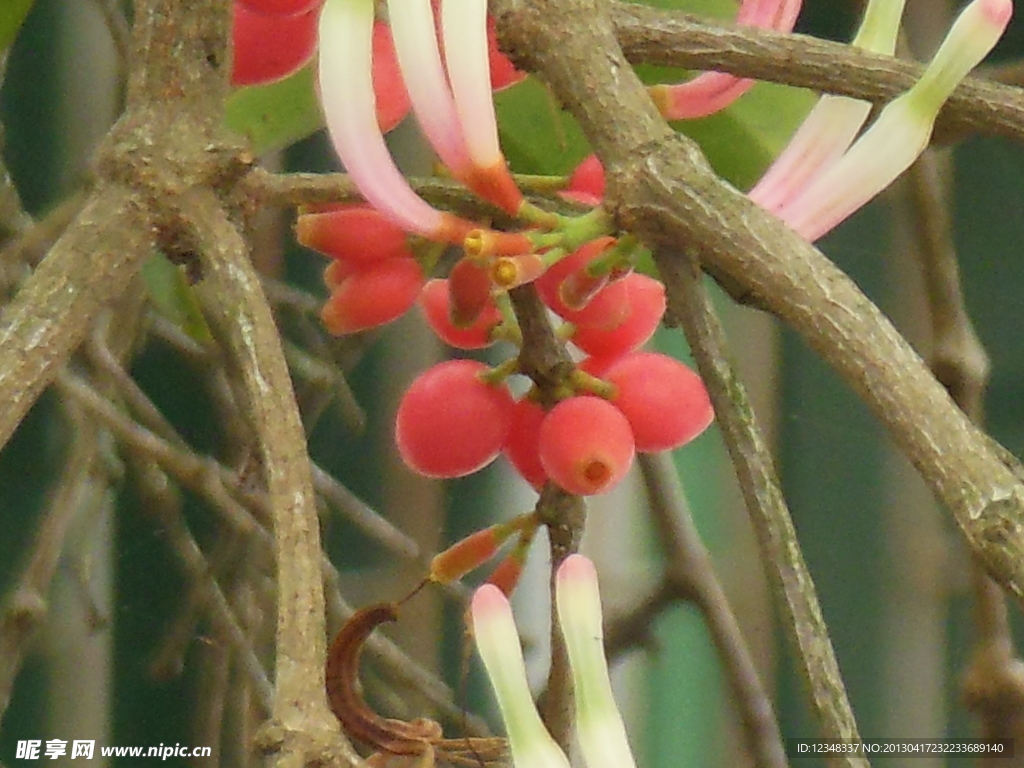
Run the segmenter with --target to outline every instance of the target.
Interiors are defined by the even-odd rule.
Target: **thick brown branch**
[[[1024,487],[986,436],[963,415],[907,342],[859,289],[815,248],[715,176],[693,142],[672,132],[657,114],[645,90],[618,49],[613,28],[598,0],[501,0],[495,5],[507,41],[539,72],[578,119],[608,171],[608,201],[623,227],[636,233],[653,249],[667,253],[684,251],[727,284],[735,296],[755,301],[787,322],[836,369],[874,411],[956,521],[995,579],[1024,600]]]
[[[618,38],[628,60],[703,70],[716,69],[751,78],[776,82],[883,103],[909,88],[921,76],[923,65],[913,62],[865,52],[849,46],[804,35],[791,35],[765,30],[711,23],[686,14],[629,3],[615,2],[608,4]],[[975,77],[966,79],[951,96],[937,123],[936,134],[939,141],[979,133],[1024,140],[1024,90]]]
[[[236,227],[226,218],[212,194],[199,192],[180,200],[182,218],[193,223],[209,283],[218,298],[213,326],[232,356],[230,362],[244,386],[248,414],[257,437],[272,512],[278,575],[277,655],[273,709],[275,723],[265,732],[267,746],[280,751],[281,765],[300,764],[312,750],[336,760],[354,761],[352,749],[342,741],[327,707],[324,684],[325,626],[319,526],[304,433],[279,335],[246,246]]]
[[[126,288],[152,246],[152,235],[148,217],[126,189],[106,186],[98,192],[0,315],[0,399],[5,405],[0,411],[0,449],[4,445],[31,405],[56,375],[60,367],[89,331],[89,320],[107,303],[118,297]]]

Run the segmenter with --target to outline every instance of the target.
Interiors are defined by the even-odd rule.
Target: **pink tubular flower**
[[[749,194],[754,201],[780,216],[791,199],[823,169],[840,157],[849,147],[867,119],[871,109],[871,103],[841,96],[825,95],[816,104],[783,151]],[[894,52],[905,0],[870,0],[864,14],[864,18],[851,45],[871,52],[890,55]]]
[[[1002,35],[1012,15],[1012,0],[974,0],[960,14],[919,81],[910,89],[885,107],[878,118],[842,157],[829,164],[792,196],[779,215],[794,229],[810,241],[821,237],[874,197],[908,167],[927,146],[938,112],[957,85],[991,50]]]
[[[656,85],[649,90],[663,116],[669,120],[689,119],[707,116],[726,108],[748,91],[756,81],[721,72],[706,72],[689,81],[672,85]],[[802,7],[802,0],[744,0],[735,18],[738,25],[771,29],[782,32],[791,32]]]
[[[457,178],[468,173],[471,162],[466,146],[461,123],[448,83],[435,32],[434,13],[430,0],[388,0],[390,24],[399,62],[416,116],[421,128],[440,158]]]
[[[749,194],[751,199],[778,216],[808,240],[816,241],[887,187],[926,148],[937,113],[962,78],[988,54],[1005,30],[1013,11],[1012,0],[974,0],[963,10],[919,82],[884,108],[876,122],[854,143],[871,110],[870,103],[829,95],[822,97],[779,157]],[[905,0],[870,0],[853,45],[878,53],[893,53]],[[566,196],[590,202],[592,195],[578,195],[576,177],[595,176],[594,159],[590,156],[575,172]]]
[[[375,98],[372,83],[372,43],[375,0],[327,0],[321,14],[319,71],[321,103],[332,141],[339,156],[364,197],[387,218],[409,231],[437,241],[459,243],[473,225],[452,215],[433,208],[413,191],[395,165],[385,144],[376,119]]]
[[[498,148],[489,77],[486,7],[477,1],[460,10],[457,4],[448,11],[446,56],[447,70],[442,63],[435,30],[434,13],[430,0],[393,1],[391,20],[398,60],[416,116],[432,144],[457,177],[477,193],[514,214],[523,202]],[[432,207],[413,191],[392,161],[375,116],[372,47],[375,3],[371,0],[327,0],[320,18],[320,95],[328,129],[338,155],[363,196],[388,219],[408,231],[436,241],[460,244],[474,224]]]
[[[486,3],[476,0],[442,0],[442,24],[448,75],[457,112],[463,129],[472,167],[463,180],[471,189],[513,215],[517,213],[523,201],[522,195],[512,178],[500,148],[491,88],[488,46]]]
[[[556,575],[555,601],[572,673],[575,704],[575,718],[579,747],[588,768],[635,768],[635,763],[622,719],[614,700],[603,646],[602,615],[597,577],[593,564],[583,556],[573,554],[563,562]],[[541,722],[529,691],[521,649],[511,609],[506,598],[496,586],[488,584],[478,589],[472,599],[471,610],[474,636],[507,730],[512,761],[515,768],[569,768],[570,762]]]

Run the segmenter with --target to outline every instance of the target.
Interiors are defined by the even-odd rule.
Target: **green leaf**
[[[161,314],[198,342],[205,344],[213,342],[212,334],[202,313],[199,303],[187,278],[184,269],[172,263],[162,254],[156,253],[143,264],[142,276],[154,305]]]
[[[0,0],[0,53],[5,52],[15,40],[18,30],[32,6],[33,0]]]
[[[675,127],[698,142],[717,173],[740,189],[746,190],[753,186],[781,150],[817,100],[817,95],[810,91],[768,83],[760,83],[727,109],[705,118],[675,123]]]
[[[748,189],[756,182],[783,147],[814,104],[818,96],[810,91],[767,83],[760,83],[728,108],[710,117],[673,123],[675,128],[698,142],[717,173],[741,189]],[[734,20],[737,8],[736,0],[648,0],[647,5],[676,9],[713,19]],[[682,70],[659,67],[637,67],[642,79],[649,84],[679,82],[695,75]]]
[[[286,147],[314,133],[323,126],[323,117],[316,97],[312,67],[308,66],[280,82],[265,85],[240,88],[228,99],[226,106],[226,123],[231,129],[248,137],[257,155]]]
[[[513,171],[526,174],[567,174],[589,153],[588,145],[578,125],[571,116],[559,107],[549,91],[533,77],[495,95],[495,104],[502,149]]]

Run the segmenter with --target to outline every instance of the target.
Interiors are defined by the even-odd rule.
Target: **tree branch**
[[[915,250],[920,260],[932,330],[931,369],[957,404],[972,421],[981,425],[984,415],[984,397],[989,378],[990,361],[970,319],[962,289],[948,201],[948,185],[940,172],[939,157],[927,150],[909,170],[907,179],[917,246]],[[1015,655],[1008,613],[1003,592],[985,572],[978,561],[972,557],[971,576],[974,598],[973,611],[976,634],[970,660],[963,675],[962,690],[967,706],[981,718],[981,734],[987,739],[1016,738],[1024,734],[1024,663]]]
[[[704,70],[719,70],[742,76],[852,97],[883,104],[909,88],[920,78],[924,68],[920,63],[866,52],[847,45],[808,36],[709,22],[684,13],[611,0],[607,5],[620,44],[628,61]],[[937,141],[947,141],[975,133],[1004,136],[1019,141],[1024,140],[1024,90],[970,76],[954,91],[936,123]]]
[[[25,414],[89,330],[89,321],[104,305],[118,297],[127,287],[144,257],[153,245],[148,216],[126,188],[105,187],[97,193],[0,315],[0,401],[6,405],[0,412],[0,449],[4,445]]]
[[[688,268],[676,261],[658,260],[670,300],[670,309],[682,324],[715,408],[717,422],[730,455],[769,576],[784,617],[784,625],[802,671],[824,736],[847,741],[859,740],[858,731],[818,601],[813,581],[804,561],[793,525],[768,451],[742,385],[727,355],[723,332],[701,282],[702,275],[695,261]],[[851,755],[843,759],[848,765],[866,766],[868,761]]]
[[[328,708],[325,691],[325,615],[319,526],[305,437],[278,332],[245,243],[235,226],[226,218],[211,193],[199,192],[181,199],[183,219],[193,222],[210,288],[217,296],[213,329],[230,351],[230,366],[235,368],[249,399],[245,407],[258,441],[272,511],[278,575],[277,654],[272,724],[264,732],[264,748],[277,753],[280,766],[299,766],[311,758],[357,763],[358,759],[339,731],[338,724]]]
[[[709,555],[700,538],[689,512],[677,472],[668,453],[658,455],[640,454],[639,460],[661,547],[667,559],[666,586],[673,593],[694,603],[702,613],[717,651],[737,709],[749,753],[760,768],[785,768],[787,761],[774,709],[762,683]]]
[[[975,552],[996,579],[1024,601],[1024,487],[990,440],[961,413],[915,352],[850,279],[808,243],[715,175],[695,144],[666,126],[615,42],[614,29],[600,0],[497,0],[499,28],[530,69],[539,72],[580,123],[605,166],[608,178],[607,203],[624,229],[634,232],[655,251],[695,258],[738,297],[756,302],[788,323],[834,367],[874,411],[938,497],[950,511]],[[662,255],[661,268],[666,272],[678,258]]]

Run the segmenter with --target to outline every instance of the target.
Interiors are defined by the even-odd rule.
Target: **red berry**
[[[552,480],[568,492],[580,495],[592,495],[606,492],[622,480],[631,465],[634,454],[634,440],[628,421],[619,409],[607,401],[593,396],[578,396],[562,401],[549,412],[541,425],[539,439],[539,454],[542,465]]]
[[[516,403],[512,413],[510,430],[502,452],[520,475],[536,489],[540,489],[547,481],[548,477],[539,457],[539,438],[541,425],[546,415],[542,407],[528,398],[524,398]]]
[[[252,11],[248,6],[236,1],[234,5],[232,84],[241,86],[266,83],[285,78],[301,68],[314,54],[317,42],[317,25],[319,10],[315,8],[305,13],[285,16],[274,16]]]
[[[386,133],[394,128],[410,110],[410,101],[400,69],[394,44],[389,27],[383,21],[378,21],[374,23],[372,43],[372,69],[377,118],[381,131]]]
[[[390,258],[413,255],[405,231],[382,216],[377,210],[367,206],[357,205],[298,215],[295,228],[296,238],[300,244],[336,259],[363,266]]]
[[[488,25],[487,29],[490,76],[492,90],[498,91],[516,84],[526,77],[526,73],[517,70],[512,63],[500,50],[497,39],[495,24],[493,18],[488,17]]]
[[[488,306],[493,305],[493,298],[491,294],[492,285],[489,266],[476,260],[464,257],[453,266],[449,274],[450,306],[450,319],[455,326],[466,327],[474,324]]]
[[[422,271],[416,260],[405,258],[387,259],[369,268],[354,270],[336,286],[321,312],[321,318],[328,331],[336,335],[349,334],[388,323],[396,319],[412,307],[424,281]]]
[[[581,162],[569,177],[568,184],[561,194],[565,198],[588,205],[596,206],[601,204],[605,191],[605,176],[603,166],[595,155],[590,155]]]
[[[535,285],[543,301],[555,312],[571,322],[577,322],[581,307],[569,307],[562,299],[560,291],[561,285],[570,275],[586,269],[587,265],[603,253],[615,243],[615,239],[608,236],[595,239],[585,244],[572,253],[557,262],[535,281]]]
[[[589,355],[599,357],[616,357],[638,348],[651,338],[657,328],[666,309],[665,289],[660,281],[639,273],[632,273],[605,288],[581,313],[589,322],[578,322],[572,337],[572,342]],[[596,325],[596,318],[592,318],[600,297],[613,291],[624,291],[627,299],[627,311],[614,326]]]
[[[396,442],[401,457],[410,468],[427,477],[450,478],[467,475],[489,464],[499,453],[509,431],[513,402],[506,385],[491,386],[482,382],[479,376],[488,369],[483,363],[467,360],[453,360],[433,366],[415,380],[402,398],[396,418]]]
[[[451,302],[449,282],[443,279],[435,279],[427,282],[419,295],[418,303],[430,327],[440,339],[451,346],[462,349],[479,349],[492,345],[491,332],[501,322],[501,316],[496,306],[491,302],[470,325],[458,326],[451,321]]]
[[[254,12],[272,15],[293,15],[307,12],[322,5],[323,0],[235,0]]]
[[[602,377],[617,387],[617,393],[611,402],[622,411],[631,426],[638,451],[657,452],[672,449],[688,443],[704,431],[714,419],[714,413],[708,394],[700,377],[692,370],[673,358],[656,353],[635,352],[620,359],[604,371]]]

